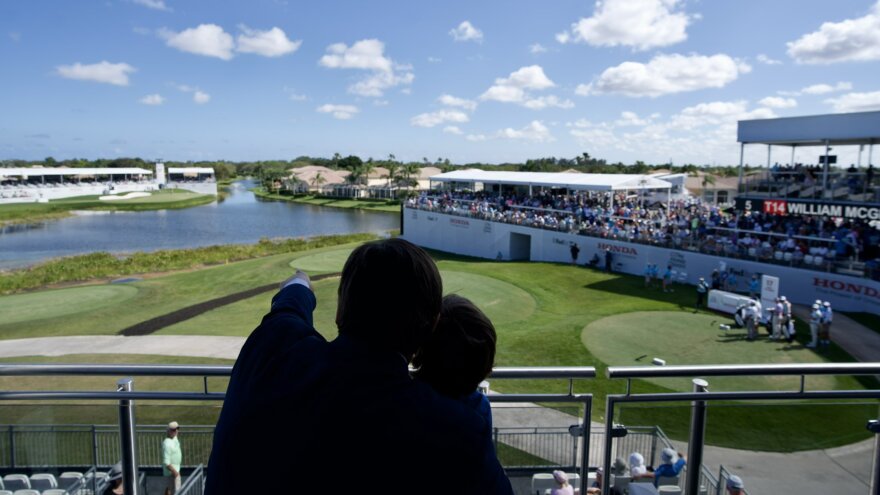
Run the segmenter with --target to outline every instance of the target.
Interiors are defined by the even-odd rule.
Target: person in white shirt
[[[819,304],[813,304],[811,309],[810,320],[811,342],[805,346],[811,348],[816,348],[818,344],[818,334],[819,328],[822,323],[823,315]]]
[[[776,340],[782,335],[783,327],[784,309],[784,305],[780,297],[776,297],[776,303],[773,309],[772,320],[772,330],[771,339]]]
[[[824,339],[819,343],[826,345],[830,345],[830,328],[832,323],[833,317],[833,312],[829,301],[825,301],[821,310],[823,315],[821,328],[822,332],[821,338]]]

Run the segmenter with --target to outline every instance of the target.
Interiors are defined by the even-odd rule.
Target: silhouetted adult
[[[316,493],[325,491],[329,483],[367,492],[406,493],[512,493],[511,487],[494,453],[488,424],[476,411],[460,401],[441,396],[428,385],[410,378],[407,364],[435,327],[441,307],[442,283],[435,263],[423,250],[403,240],[393,239],[364,244],[353,251],[343,268],[338,293],[336,321],[340,336],[329,342],[313,329],[312,313],[317,303],[307,276],[302,271],[287,281],[273,298],[271,310],[244,345],[234,367],[223,409],[215,432],[213,450],[208,468],[207,491],[209,495],[251,493]]]

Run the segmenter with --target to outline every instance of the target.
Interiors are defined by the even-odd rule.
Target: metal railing
[[[614,438],[626,435],[626,427],[614,423],[616,407],[621,404],[691,402],[691,416],[688,446],[688,462],[692,465],[700,465],[701,469],[684,472],[684,494],[697,494],[708,480],[702,469],[707,404],[712,401],[773,401],[839,399],[880,399],[880,389],[854,390],[807,390],[805,383],[808,376],[836,375],[863,376],[880,374],[880,363],[823,363],[817,364],[753,365],[717,365],[649,367],[608,367],[607,378],[627,380],[625,394],[609,394],[606,398],[605,444],[603,464],[606,473],[611,471]],[[768,390],[713,392],[709,391],[709,383],[700,377],[743,377],[748,376],[795,376],[800,378],[798,388],[794,390]],[[676,378],[692,378],[695,389],[691,392],[649,393],[632,393],[632,379]],[[880,457],[875,454],[874,474],[869,494],[880,495]],[[729,472],[722,470],[716,485],[716,494],[729,477]],[[872,428],[869,422],[868,429],[875,433],[880,445],[880,427]],[[603,487],[603,495],[609,495],[610,486],[606,483]]]
[[[204,493],[205,485],[205,474],[204,466],[200,464],[187,478],[175,495],[201,495]]]
[[[139,454],[144,454],[138,448],[138,437],[133,413],[136,401],[223,401],[225,393],[209,392],[208,381],[209,377],[230,377],[233,366],[189,365],[85,365],[1,364],[0,376],[101,376],[126,377],[117,382],[116,392],[76,391],[0,391],[0,401],[93,400],[105,400],[117,402],[119,411],[119,451],[123,466],[123,479],[126,494],[137,495],[143,492],[136,480]],[[592,411],[592,395],[574,393],[574,380],[595,378],[596,372],[594,367],[520,367],[516,368],[496,368],[489,377],[495,379],[523,379],[566,380],[568,384],[567,390],[559,393],[521,394],[494,394],[489,396],[489,401],[510,403],[533,402],[578,404],[583,406],[580,428],[574,427],[570,433],[578,437],[576,460],[577,470],[581,476],[581,493],[586,493],[591,435],[587,434]],[[204,385],[202,391],[184,392],[167,392],[135,391],[133,376],[175,376],[202,377]],[[10,428],[11,436],[11,458],[16,453],[14,428]],[[101,447],[100,446],[91,448],[92,459],[100,460],[95,451]]]

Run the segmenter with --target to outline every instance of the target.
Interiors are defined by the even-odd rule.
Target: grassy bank
[[[400,213],[400,202],[396,200],[362,199],[339,198],[310,195],[300,195],[296,196],[271,193],[267,192],[264,188],[255,188],[251,191],[259,198],[269,200],[286,201],[296,203],[330,207],[376,211]]]
[[[19,203],[0,206],[0,227],[7,225],[38,222],[63,218],[70,215],[72,210],[125,211],[141,211],[163,209],[178,209],[207,204],[213,202],[216,198],[212,195],[206,195],[180,190],[158,190],[148,197],[106,201],[101,201],[97,195],[84,196],[54,200],[47,203]]]
[[[106,252],[101,252],[52,260],[29,268],[0,273],[0,295],[62,283],[111,278],[135,274],[164,272],[189,269],[285,253],[290,253],[354,242],[363,242],[377,237],[372,234],[350,234],[334,236],[323,236],[307,239],[260,240],[257,244],[212,246],[200,248],[138,252],[126,257],[118,257]]]

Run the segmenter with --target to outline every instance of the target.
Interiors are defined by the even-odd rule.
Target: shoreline
[[[171,209],[181,209],[206,205],[218,200],[221,196],[203,195],[190,196],[192,193],[187,193],[188,197],[178,200],[174,200],[154,202],[142,202],[122,203],[101,201],[90,196],[84,196],[67,198],[46,203],[16,203],[4,205],[0,205],[0,228],[16,225],[38,224],[43,222],[62,219],[72,216],[72,211],[149,211]]]
[[[401,203],[396,200],[359,199],[347,198],[339,198],[311,195],[288,196],[288,195],[275,194],[266,192],[262,187],[256,187],[249,190],[257,197],[262,200],[291,202],[293,203],[327,207],[381,212],[388,213],[400,213]]]

